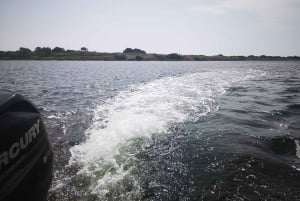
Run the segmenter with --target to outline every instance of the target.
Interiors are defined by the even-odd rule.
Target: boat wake
[[[227,89],[235,83],[247,80],[255,77],[261,75],[261,71],[254,70],[223,72],[220,70],[215,72],[203,72],[171,77],[166,77],[146,83],[131,86],[125,91],[120,92],[117,96],[111,98],[102,103],[95,109],[93,123],[86,131],[86,140],[80,144],[74,146],[70,149],[71,155],[69,162],[69,167],[77,167],[79,171],[75,177],[76,182],[81,184],[80,188],[85,189],[86,194],[94,195],[103,200],[109,199],[113,196],[131,198],[136,198],[139,193],[139,181],[134,174],[135,170],[134,161],[136,160],[135,155],[148,141],[158,136],[172,132],[170,128],[174,125],[186,122],[196,122],[201,117],[217,112],[219,108],[215,98],[225,93]]]

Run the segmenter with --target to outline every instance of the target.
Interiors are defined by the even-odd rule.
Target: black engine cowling
[[[46,200],[48,190],[51,183],[52,177],[53,156],[52,149],[47,133],[39,112],[33,104],[21,95],[9,93],[10,92],[0,92],[0,201],[42,201]]]

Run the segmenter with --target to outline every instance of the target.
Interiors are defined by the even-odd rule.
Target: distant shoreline
[[[176,53],[166,54],[146,53],[144,50],[127,48],[121,53],[111,53],[91,52],[86,49],[88,48],[81,48],[81,50],[68,50],[66,51],[62,48],[57,47],[51,50],[50,48],[43,48],[37,47],[34,52],[27,48],[21,48],[17,51],[0,51],[0,60],[60,60],[83,61],[289,61],[300,60],[300,56],[289,56],[285,57],[277,56],[268,56],[264,55],[256,56],[252,55],[246,56],[225,56],[221,54],[212,56],[200,55],[181,55]]]
[[[48,60],[71,61],[296,61],[294,60],[300,61],[300,57],[295,56],[291,57],[287,57],[261,56],[248,57],[244,56],[215,56],[193,55],[181,55],[180,54],[181,58],[169,58],[164,54],[142,54],[144,55],[136,54],[110,53],[96,53],[95,55],[87,54],[70,55],[64,54],[53,54],[45,56],[30,55],[22,56],[15,54],[8,54],[4,55],[0,53],[0,60]]]

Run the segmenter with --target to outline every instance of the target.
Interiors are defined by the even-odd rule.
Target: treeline
[[[0,60],[103,60],[112,61],[116,60],[139,61],[233,61],[256,60],[274,60],[278,61],[283,60],[300,60],[300,57],[296,56],[280,57],[282,56],[269,56],[263,55],[257,56],[253,55],[245,56],[225,56],[221,54],[212,56],[200,55],[181,55],[177,53],[165,54],[146,53],[146,51],[136,48],[127,48],[121,53],[102,53],[93,51],[89,51],[87,47],[82,47],[78,50],[66,50],[61,47],[55,47],[52,49],[49,47],[36,47],[33,51],[28,48],[21,47],[16,51],[0,51]]]
[[[141,54],[146,54],[146,51],[136,48],[132,49],[133,48],[126,48],[123,52],[124,54],[128,53]]]
[[[20,47],[19,50],[18,50],[14,52],[6,52],[9,53],[18,53],[20,55],[28,55],[32,54],[43,55],[47,55],[59,53],[66,53],[83,52],[88,52],[88,49],[85,47],[83,47],[79,50],[65,50],[65,49],[60,47],[56,47],[52,49],[48,47],[36,47],[33,52],[28,48]]]
[[[24,47],[20,47],[17,51],[0,51],[0,59],[5,60],[5,59],[10,60],[57,60],[67,60],[79,58],[79,56],[81,56],[89,53],[88,49],[85,47],[81,47],[80,50],[71,50],[69,49],[65,50],[64,48],[60,47],[55,47],[51,49],[50,47],[37,47],[33,50]]]

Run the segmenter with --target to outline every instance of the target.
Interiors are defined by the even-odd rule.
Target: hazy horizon
[[[67,49],[79,49],[84,46],[91,51],[104,52],[122,52],[126,47],[142,49],[149,53],[170,53],[175,52],[180,54],[215,55],[219,54],[228,55],[260,55],[289,56],[300,55],[300,43],[299,39],[300,31],[300,1],[294,0],[267,0],[263,1],[253,0],[215,0],[211,1],[205,0],[199,2],[195,0],[186,1],[178,0],[168,0],[161,2],[157,0],[144,2],[133,0],[124,2],[118,1],[75,1],[64,0],[44,1],[30,0],[26,1],[6,0],[0,0],[0,22],[1,26],[0,37],[0,51],[14,51],[23,46],[32,50],[36,47],[49,47],[53,48],[57,46]]]

